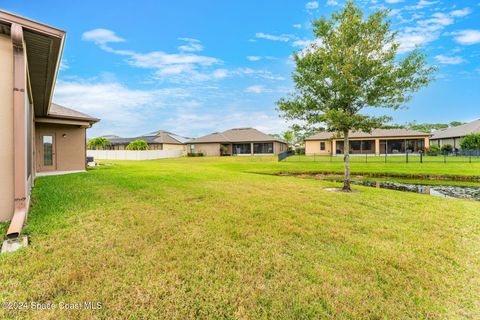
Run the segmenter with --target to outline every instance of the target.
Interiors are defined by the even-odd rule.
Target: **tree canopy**
[[[294,54],[296,68],[292,75],[296,90],[287,97],[280,99],[277,103],[281,116],[288,120],[296,120],[302,123],[304,128],[318,128],[324,126],[344,137],[345,180],[344,189],[350,191],[349,176],[349,132],[362,130],[368,132],[383,125],[391,117],[385,116],[375,116],[362,112],[366,108],[383,108],[398,109],[411,99],[412,94],[428,84],[432,79],[432,74],[435,68],[427,65],[425,55],[417,49],[400,59],[397,54],[400,44],[395,40],[396,32],[391,31],[391,22],[387,19],[388,11],[380,10],[366,17],[353,1],[348,1],[344,8],[338,12],[333,13],[330,19],[322,18],[312,23],[315,40],[310,46]]]
[[[408,122],[404,124],[399,124],[383,125],[382,128],[389,129],[398,128],[415,130],[428,133],[431,133],[435,131],[452,127],[458,126],[464,124],[463,122],[455,121],[450,122],[449,124],[445,123],[418,123],[415,121],[411,122]]]
[[[88,141],[87,147],[90,149],[105,149],[106,145],[110,145],[110,141],[107,138],[103,137],[96,137],[98,138],[93,138]]]
[[[139,139],[136,140],[131,142],[127,145],[126,149],[129,150],[147,150],[148,148],[148,144],[146,141]]]
[[[462,139],[461,146],[462,149],[471,150],[480,150],[480,133],[472,133],[467,135]]]

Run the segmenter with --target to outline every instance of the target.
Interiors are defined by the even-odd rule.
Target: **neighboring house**
[[[82,113],[51,103],[65,38],[65,32],[0,10],[0,140],[3,150],[0,154],[0,221],[12,220],[6,236],[12,238],[17,237],[23,225],[29,207],[31,190],[36,176],[41,172],[85,170],[86,142],[85,130],[98,120]]]
[[[480,133],[480,119],[461,125],[440,130],[434,132],[430,140],[430,144],[440,146],[447,145],[451,145],[455,149],[461,149],[460,145],[463,139],[467,134],[474,133]]]
[[[234,155],[273,155],[287,150],[287,144],[282,140],[276,138],[252,128],[235,128],[222,132],[218,132],[194,139],[188,142],[188,153],[202,153],[207,156]]]
[[[429,138],[431,134],[412,130],[402,129],[374,129],[371,133],[357,132],[352,132],[349,134],[350,154],[373,154],[377,155],[384,154],[402,154],[407,152],[412,153],[416,153],[424,150],[424,148],[429,146]],[[320,132],[305,139],[305,153],[308,155],[318,154],[316,155],[332,155],[344,153],[344,144],[343,137],[337,137],[333,132]]]
[[[116,136],[102,136],[109,139],[110,145],[105,148],[108,150],[126,150],[129,143],[138,140],[142,140],[146,141],[149,147],[149,150],[179,150],[186,151],[186,143],[189,139],[163,130],[159,130],[142,136],[129,138],[123,138]]]

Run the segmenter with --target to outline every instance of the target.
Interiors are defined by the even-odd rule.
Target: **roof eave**
[[[29,34],[32,35],[38,35],[47,38],[51,41],[49,48],[49,53],[47,67],[45,72],[42,76],[45,80],[40,79],[38,83],[45,82],[45,87],[39,92],[44,91],[44,101],[35,101],[35,96],[34,99],[35,112],[37,116],[47,116],[48,114],[59,69],[65,41],[66,32],[60,29],[52,27],[42,23],[7,12],[0,10],[0,23],[7,24],[10,28],[13,24],[17,24],[21,26],[24,32],[24,40],[26,44],[27,58],[27,62],[29,59],[29,54],[28,52],[29,44],[27,40]],[[30,81],[35,83],[35,77],[30,75]]]
[[[48,118],[60,119],[71,120],[75,120],[84,121],[88,122],[92,124],[96,123],[100,121],[100,119],[96,118],[89,118],[77,117],[67,116],[53,115],[49,114],[45,117]]]

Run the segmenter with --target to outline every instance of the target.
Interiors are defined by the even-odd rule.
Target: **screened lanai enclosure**
[[[232,144],[233,154],[234,155],[241,155],[262,154],[273,154],[274,152],[274,143],[272,142],[268,142],[266,143],[246,143]],[[253,149],[253,154],[252,152]]]
[[[375,152],[375,140],[352,140],[354,141],[349,141],[350,145],[350,154],[374,154]],[[337,141],[336,144],[336,153],[339,154],[343,154],[344,152],[344,142],[342,141]]]
[[[414,153],[418,153],[424,150],[425,144],[425,139],[379,139],[379,152],[377,152],[375,140],[353,140],[349,141],[350,145],[350,154],[397,154]],[[336,154],[344,154],[344,141],[336,141]]]
[[[399,140],[380,140],[380,154],[396,154],[401,153],[399,154],[410,153],[418,153],[424,150],[424,139],[403,139]]]

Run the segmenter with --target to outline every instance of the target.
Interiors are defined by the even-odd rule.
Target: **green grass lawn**
[[[33,196],[33,205],[26,230],[32,245],[15,253],[0,256],[0,301],[70,302],[101,301],[104,307],[96,311],[77,310],[11,311],[0,309],[0,318],[21,318],[204,319],[309,319],[328,318],[351,319],[480,319],[480,202],[439,198],[417,194],[354,186],[359,192],[348,194],[325,191],[326,187],[339,186],[333,182],[252,173],[258,172],[342,170],[340,163],[278,163],[270,157],[234,157],[228,158],[187,158],[137,162],[117,162],[78,174],[37,178]],[[430,164],[422,166],[407,164],[366,164],[354,163],[353,171],[462,175],[479,176],[480,164]]]
[[[375,161],[365,162],[363,157],[351,157],[352,161],[352,165],[351,169],[353,173],[389,174],[409,177],[426,176],[430,175],[435,176],[456,177],[454,176],[469,177],[480,181],[480,161],[476,161],[471,163],[458,161],[445,163],[437,161],[431,161],[422,163],[416,162],[407,162],[398,160],[385,162],[380,160]],[[333,157],[334,161],[329,161],[330,157],[322,157],[320,161],[312,161],[313,157],[307,156],[300,156],[300,161],[297,161],[299,156],[294,156],[288,161],[283,161],[276,164],[272,164],[273,158],[268,159],[263,157],[254,162],[248,163],[226,159],[221,159],[219,166],[223,165],[227,167],[254,172],[260,172],[271,173],[283,171],[284,172],[343,172],[343,157]]]
[[[353,163],[408,163],[416,164],[414,163],[441,163],[445,164],[456,163],[462,163],[466,164],[475,163],[480,164],[480,155],[470,157],[464,156],[447,156],[439,155],[435,156],[403,155],[369,155],[351,155],[349,160]],[[343,162],[343,156],[341,155],[334,156],[316,155],[293,155],[286,158],[284,161],[289,162]]]

